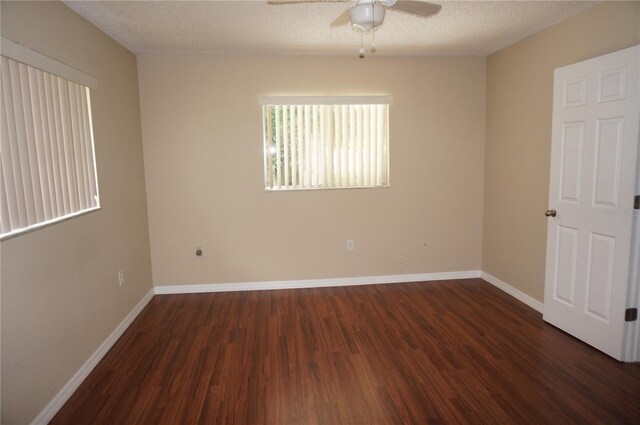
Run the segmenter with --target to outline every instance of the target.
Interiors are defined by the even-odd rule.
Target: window
[[[1,103],[0,188],[0,236],[4,238],[79,214],[99,208],[99,202],[93,142],[89,87],[64,78],[58,74],[75,76],[79,71],[2,38],[3,48],[1,63],[0,99]],[[40,69],[49,65],[56,69],[58,75]],[[6,53],[15,53],[12,59]]]
[[[388,139],[389,129],[388,120],[389,96],[371,96],[367,97],[266,97],[262,99],[264,140],[265,190],[385,187],[389,184],[388,156]]]

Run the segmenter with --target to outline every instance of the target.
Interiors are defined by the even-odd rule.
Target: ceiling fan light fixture
[[[364,3],[359,3],[350,8],[350,16],[353,27],[366,31],[368,31],[382,24],[385,16],[385,8],[379,4],[375,3],[366,2]]]

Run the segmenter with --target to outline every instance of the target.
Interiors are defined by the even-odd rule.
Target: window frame
[[[264,185],[265,192],[281,192],[327,190],[388,189],[391,185],[389,136],[390,132],[389,111],[392,99],[390,95],[366,95],[344,96],[326,96],[317,95],[313,96],[264,96],[260,98],[261,113]],[[278,187],[274,185],[270,186],[268,172],[267,132],[265,107],[277,106],[363,106],[366,105],[385,105],[385,141],[383,146],[385,150],[385,157],[383,166],[386,174],[386,183],[381,185],[364,184],[351,186],[318,186],[314,187],[300,186]]]
[[[2,48],[0,55],[14,61],[56,76],[85,88],[87,97],[87,109],[89,132],[89,143],[92,153],[91,159],[93,167],[93,177],[95,181],[95,195],[93,195],[95,205],[46,220],[40,221],[24,227],[18,227],[0,235],[0,241],[4,241],[18,236],[84,215],[101,209],[98,173],[93,125],[91,92],[98,89],[98,79],[66,64],[29,48],[4,37],[0,38]]]

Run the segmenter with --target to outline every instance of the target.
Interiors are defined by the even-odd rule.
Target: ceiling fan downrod
[[[383,22],[385,13],[384,14],[385,9],[374,0],[365,0],[359,2],[357,5],[351,8],[351,18],[352,26],[360,30],[361,40],[358,57],[362,60],[365,56],[365,50],[363,44],[363,35],[364,31],[372,31],[371,53],[374,54],[376,52],[375,37],[375,28]],[[378,12],[378,20],[376,20],[376,8],[379,8]],[[366,21],[369,14],[371,17],[370,21]],[[354,12],[355,8],[360,8]]]

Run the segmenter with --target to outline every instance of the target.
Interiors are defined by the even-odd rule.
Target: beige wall
[[[555,68],[632,46],[640,42],[640,2],[608,2],[596,6],[570,19],[498,52],[488,57],[487,74],[487,126],[485,177],[484,231],[482,269],[539,300],[543,300],[546,245],[546,219],[544,215],[548,202],[553,75]]]
[[[484,136],[485,132],[485,58],[358,58],[352,57],[143,56],[138,58],[143,137],[154,283],[158,285],[194,284],[343,277],[409,273],[479,270],[481,256]],[[268,193],[264,191],[260,95],[305,95],[388,94],[393,97],[390,113],[390,189],[332,190]],[[345,252],[347,238],[355,239],[356,252]],[[193,254],[199,245],[205,254],[201,259]]]
[[[149,250],[138,96],[136,60],[133,55],[61,3],[3,2],[1,6],[1,25],[2,35],[75,67],[98,78],[100,88],[92,93],[93,121],[102,210],[1,242],[1,288],[2,424],[25,424],[33,419],[149,290],[152,285]],[[126,284],[118,288],[117,270],[125,269]]]

